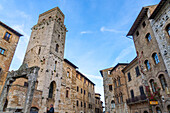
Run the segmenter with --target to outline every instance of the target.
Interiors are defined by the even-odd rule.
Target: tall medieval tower
[[[63,72],[62,67],[63,69],[64,52],[66,31],[66,28],[64,24],[64,15],[58,7],[56,7],[44,13],[39,15],[38,23],[32,28],[32,32],[24,60],[24,63],[27,63],[29,67],[34,66],[39,66],[40,70],[38,74],[37,83],[37,90],[43,91],[42,92],[42,106],[40,110],[41,113],[45,112],[47,106],[53,102],[54,106],[59,106],[60,97],[61,81]]]

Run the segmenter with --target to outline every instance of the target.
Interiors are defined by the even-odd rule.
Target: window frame
[[[10,42],[10,41],[12,37],[12,33],[11,33],[8,31],[7,30],[4,34],[3,39],[8,42]],[[7,33],[11,36],[8,37],[8,40],[5,38]]]
[[[162,74],[159,75],[159,80],[161,84],[163,90],[165,90],[167,86],[167,83],[164,75]]]
[[[113,89],[112,85],[109,85],[109,91],[112,91]]]
[[[147,40],[147,42],[151,42],[152,38],[152,37],[150,33],[147,33],[145,37]]]
[[[131,98],[132,98],[136,97],[134,95],[134,93],[133,89],[130,90]]]
[[[135,67],[136,77],[137,77],[141,75],[140,71],[138,66]]]
[[[169,37],[170,37],[170,25],[169,23],[166,27],[166,31]]]
[[[128,78],[128,82],[130,82],[132,80],[130,72],[127,73]]]
[[[1,55],[5,55],[6,49],[5,49],[1,47],[0,48],[0,53]]]
[[[150,60],[145,60],[144,65],[145,63],[145,66],[147,69],[148,70],[152,69],[151,68],[149,61]]]
[[[153,59],[155,64],[161,63],[160,62],[159,58],[157,54],[157,53],[153,53],[152,56]]]
[[[152,79],[151,78],[150,83],[152,90],[153,93],[156,92],[155,83],[154,85],[154,80]]]

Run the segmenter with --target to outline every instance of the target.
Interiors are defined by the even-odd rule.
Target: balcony
[[[127,104],[130,105],[136,104],[139,103],[147,101],[147,99],[146,95],[139,95],[141,96],[136,96],[133,98],[126,99]]]

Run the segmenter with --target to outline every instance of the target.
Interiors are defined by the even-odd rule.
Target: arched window
[[[160,62],[158,57],[157,53],[153,53],[152,56],[153,59],[156,65],[157,64]]]
[[[117,83],[115,79],[114,81],[114,83],[115,89],[117,87]]]
[[[30,112],[31,113],[38,113],[39,109],[36,107],[31,107]]]
[[[77,99],[77,106],[79,106],[79,101]]]
[[[163,74],[162,73],[159,77],[160,82],[163,90],[165,90],[165,89],[167,86],[165,78]]]
[[[136,31],[136,36],[140,35],[139,34],[139,31]]]
[[[69,94],[69,90],[67,88],[66,93],[66,98],[70,97],[68,96]]]
[[[143,87],[144,86],[140,86],[139,88],[140,92],[140,95],[145,95]]]
[[[57,61],[55,61],[54,68],[55,72],[56,71],[57,65]]]
[[[134,91],[132,90],[130,90],[131,96],[131,98],[134,98]]]
[[[67,71],[67,77],[71,76],[70,75],[69,71]]]
[[[150,70],[150,64],[148,60],[144,60],[146,61],[144,62],[147,69],[148,70]]]
[[[82,108],[83,104],[81,101],[81,106]]]
[[[168,105],[167,108],[168,112],[170,113],[170,105]]]
[[[124,94],[120,93],[120,102],[123,103],[123,95]]]
[[[114,109],[115,109],[115,103],[113,99],[111,102],[111,108]]]
[[[48,98],[54,98],[55,94],[56,83],[54,82],[55,81],[51,82],[49,90],[49,93]]]
[[[156,113],[162,113],[161,109],[158,107],[156,109]]]
[[[77,85],[77,92],[79,92],[79,87]]]
[[[55,51],[58,52],[59,48],[59,46],[60,45],[56,44],[56,48]]]
[[[151,37],[150,33],[149,32],[146,36],[147,41],[150,42],[152,38]]]
[[[169,36],[170,36],[170,23],[166,28],[166,30]]]
[[[39,47],[38,55],[40,55],[41,51],[41,47]]]
[[[118,77],[118,86],[122,85],[121,84],[120,77]]]
[[[156,91],[155,86],[153,78],[151,81],[150,79],[150,84],[152,88],[153,93]]]
[[[144,113],[149,113],[146,111],[144,111]]]

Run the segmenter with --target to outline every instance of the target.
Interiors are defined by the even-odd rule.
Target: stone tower
[[[38,74],[37,83],[37,90],[43,91],[42,92],[42,106],[40,110],[41,113],[45,112],[47,107],[50,104],[54,104],[54,108],[55,107],[59,106],[61,84],[63,63],[64,58],[64,50],[65,44],[66,28],[64,24],[64,15],[58,7],[56,7],[44,13],[39,15],[38,23],[34,26],[33,26],[31,35],[24,60],[24,63],[27,63],[29,67],[33,66],[37,66],[41,68]]]

